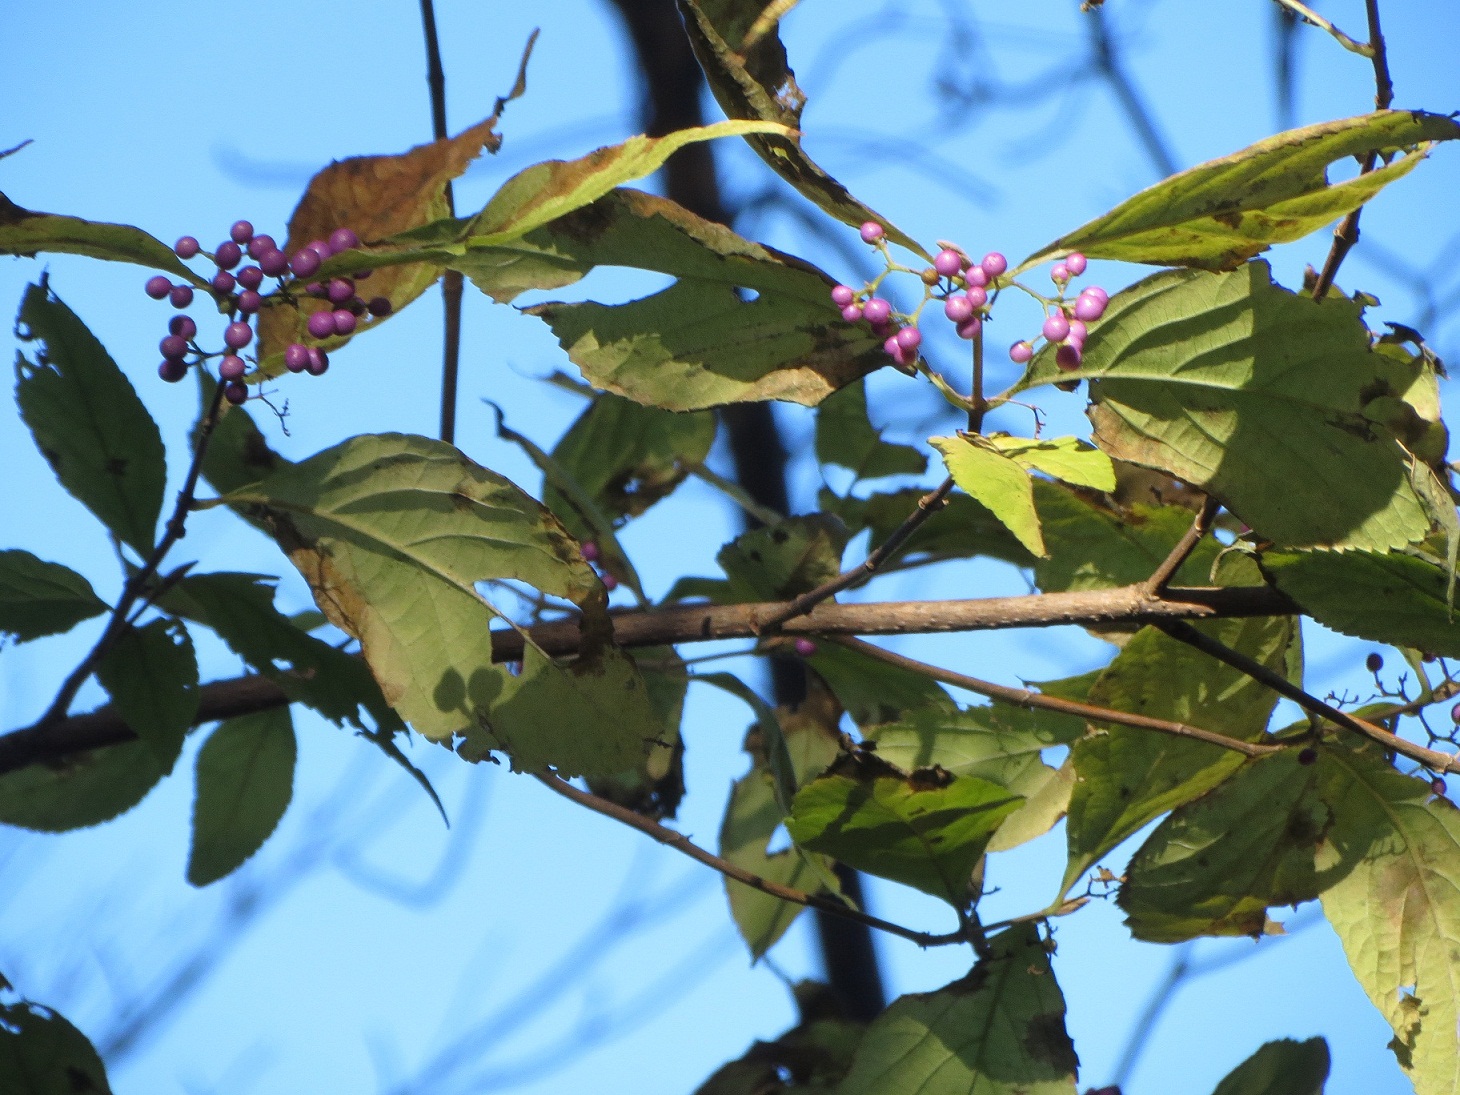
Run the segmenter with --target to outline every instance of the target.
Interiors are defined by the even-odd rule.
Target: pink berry
[[[372,316],[379,317],[384,317],[390,315],[393,310],[393,306],[389,298],[382,296],[378,296],[371,299],[367,305],[367,309]]]
[[[161,275],[157,275],[148,279],[144,287],[145,294],[156,300],[161,300],[168,297],[173,286],[169,279]]]
[[[229,324],[224,333],[224,343],[233,350],[241,349],[249,344],[253,336],[252,330],[247,322],[237,321]]]
[[[863,310],[860,304],[852,303],[841,308],[841,316],[845,322],[852,323],[859,321],[863,316]]]
[[[188,347],[187,340],[179,334],[169,334],[160,340],[159,348],[164,358],[173,359],[181,359],[185,357]]]
[[[307,329],[310,335],[317,339],[323,339],[335,335],[335,316],[333,311],[323,310],[311,314],[307,322]]]
[[[1047,339],[1053,342],[1057,342],[1064,339],[1069,332],[1070,328],[1069,322],[1062,312],[1056,312],[1045,319],[1042,328],[1042,332]]]
[[[987,302],[988,296],[986,290],[981,286],[969,286],[966,291],[965,295],[975,309],[982,308]]]
[[[983,287],[987,285],[990,277],[980,265],[973,265],[964,271],[964,276],[966,283],[970,288],[977,287]]]
[[[304,278],[312,276],[319,268],[322,263],[320,256],[313,249],[305,248],[297,252],[289,261],[289,267],[295,275]]]
[[[333,315],[334,330],[337,335],[348,335],[354,332],[357,322],[355,315],[347,309],[342,308],[334,310]]]
[[[328,243],[333,254],[359,247],[360,241],[356,233],[348,227],[341,227],[334,230],[329,236]]]
[[[888,354],[901,362],[903,354],[902,348],[895,335],[887,337],[884,341],[883,346],[884,351]]]
[[[981,330],[982,320],[977,314],[957,324],[956,331],[958,337],[967,340],[971,340],[977,336]]]
[[[618,581],[612,573],[605,572],[601,574],[601,580],[605,588],[611,592],[618,587]]]
[[[990,279],[995,278],[1004,273],[1008,267],[1007,258],[999,252],[989,252],[982,260],[980,264],[983,270]]]
[[[854,302],[856,295],[854,290],[849,286],[842,284],[838,284],[831,290],[831,300],[839,307],[844,308]]]
[[[951,296],[945,301],[944,308],[945,317],[956,324],[961,324],[973,316],[975,309],[973,302],[966,296]]]
[[[184,236],[179,238],[174,247],[175,254],[184,259],[189,259],[196,256],[201,250],[198,240],[191,236]]]
[[[171,305],[178,309],[186,308],[193,302],[194,294],[193,289],[187,285],[174,285],[168,294]]]
[[[305,369],[309,360],[308,348],[300,343],[291,343],[285,348],[284,359],[286,367],[290,372],[299,373]]]
[[[1106,306],[1106,301],[1083,292],[1075,301],[1073,312],[1076,319],[1087,322],[1098,320],[1104,313]]]
[[[944,277],[950,277],[961,272],[963,265],[963,256],[952,249],[944,249],[935,256],[933,267],[938,274]]]
[[[307,347],[308,361],[305,370],[311,375],[318,376],[323,374],[327,371],[329,364],[328,354],[316,347]]]
[[[249,265],[238,270],[235,276],[237,283],[248,289],[257,289],[262,283],[264,274],[260,267],[253,265]]]
[[[1018,364],[1027,363],[1033,357],[1033,347],[1028,341],[1019,341],[1010,346],[1009,356],[1012,361]]]
[[[238,307],[240,312],[250,315],[257,313],[262,305],[262,296],[253,289],[246,289],[238,296]]]
[[[817,649],[817,644],[811,639],[804,637],[797,637],[793,644],[796,654],[802,657],[809,657],[816,653]]]
[[[1078,319],[1072,319],[1069,324],[1070,329],[1066,339],[1071,344],[1083,349],[1088,333],[1088,329],[1085,323]]]
[[[1050,271],[1051,280],[1058,285],[1062,285],[1070,280],[1070,272],[1065,264],[1061,263],[1057,263]]]
[[[197,334],[196,322],[186,315],[173,316],[168,325],[169,334],[181,336],[185,339],[191,339]]]
[[[595,563],[600,557],[600,549],[595,541],[590,540],[582,543],[580,549],[581,554],[585,561],[589,563]]]
[[[902,329],[894,336],[899,346],[907,353],[912,354],[920,345],[923,337],[916,327],[909,326]]]
[[[862,224],[859,231],[861,239],[866,243],[871,244],[883,238],[885,231],[881,225],[874,221],[867,221]]]
[[[233,381],[241,379],[246,371],[246,364],[243,359],[235,355],[230,354],[224,356],[220,361],[218,369],[219,377],[225,381]]]
[[[186,376],[188,369],[187,363],[179,359],[169,358],[162,361],[158,367],[158,374],[163,381],[170,383],[175,383],[181,380]]]
[[[236,244],[245,244],[252,239],[254,231],[251,222],[244,220],[239,220],[230,227],[230,237]]]
[[[236,280],[232,274],[226,271],[220,271],[212,278],[210,283],[215,291],[220,294],[227,294],[232,292],[236,284]]]
[[[289,268],[289,261],[282,251],[275,248],[261,253],[258,259],[259,265],[265,274],[271,277],[281,277]]]
[[[880,297],[873,297],[864,304],[863,316],[866,320],[875,326],[886,322],[891,318],[892,308],[890,302]]]
[[[224,397],[231,404],[237,406],[245,402],[247,398],[247,388],[242,382],[234,380],[224,384]]]
[[[1082,353],[1080,349],[1067,343],[1059,346],[1056,352],[1056,363],[1058,368],[1065,371],[1071,371],[1079,368],[1082,360]]]
[[[1064,259],[1064,264],[1070,275],[1077,277],[1083,274],[1087,267],[1087,259],[1085,255],[1079,252],[1072,252]]]

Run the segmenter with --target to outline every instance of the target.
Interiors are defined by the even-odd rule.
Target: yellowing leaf
[[[930,443],[942,453],[949,472],[959,487],[983,505],[1009,529],[1026,549],[1041,558],[1046,552],[1033,499],[1033,485],[1028,473],[1019,463],[997,451],[987,441],[974,435],[929,438]]]

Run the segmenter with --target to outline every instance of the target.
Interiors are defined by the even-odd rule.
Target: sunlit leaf
[[[186,878],[195,886],[205,886],[231,873],[253,855],[274,830],[291,800],[297,747],[289,709],[284,706],[228,720],[217,727],[198,753],[192,841]]]
[[[134,226],[88,221],[75,217],[30,211],[22,208],[0,193],[0,254],[32,256],[45,252],[77,254],[109,261],[125,262],[167,272],[201,287],[206,283],[188,268],[167,245]]]
[[[988,556],[1021,566],[1033,565],[1034,558],[1001,521],[976,500],[962,493],[953,493],[946,498],[945,505],[925,520],[904,543],[896,559],[921,561]],[[870,530],[869,551],[879,548],[917,507],[919,501],[927,492],[917,487],[897,491],[873,494],[864,500],[853,497],[838,498],[825,489],[820,492],[819,501],[822,509],[838,515],[854,533],[864,527]]]
[[[981,441],[1027,470],[1039,472],[1072,485],[1103,491],[1113,491],[1116,487],[1116,480],[1111,460],[1106,454],[1075,437],[1065,437],[1040,440],[1016,437],[1004,434],[981,435]]]
[[[95,593],[86,578],[64,565],[42,560],[29,552],[13,549],[0,552],[0,635],[8,635],[21,642],[68,631],[79,622],[105,612],[108,607]]]
[[[1032,555],[1043,557],[1046,552],[1034,503],[1032,481],[1027,471],[1019,464],[975,436],[930,437],[929,442],[942,453],[949,472],[959,487],[984,506],[1005,525]]]
[[[185,627],[176,621],[155,620],[144,626],[126,628],[105,652],[97,669],[97,679],[106,689],[118,714],[132,731],[155,752],[160,762],[170,763],[177,755],[198,711],[198,669],[191,639]]]
[[[740,600],[751,601],[784,600],[813,589],[840,574],[840,562],[847,540],[846,530],[836,518],[822,513],[786,518],[774,525],[751,530],[724,547],[717,555],[717,560],[729,577],[734,595]]]

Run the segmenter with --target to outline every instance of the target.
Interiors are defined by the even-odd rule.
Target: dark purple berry
[[[971,340],[977,336],[981,330],[982,320],[980,316],[974,315],[968,319],[958,323],[955,329],[958,337],[967,340]]]
[[[841,308],[841,315],[844,321],[851,323],[859,321],[863,316],[863,309],[861,305],[856,303],[852,303]]]
[[[250,265],[244,267],[237,271],[236,278],[237,283],[247,289],[256,290],[262,283],[265,274],[258,266]]]
[[[246,289],[238,295],[238,307],[240,312],[249,315],[257,313],[262,305],[262,296],[253,289]]]
[[[1107,302],[1086,292],[1081,293],[1076,299],[1073,310],[1075,318],[1088,322],[1097,320],[1103,315]]]
[[[902,329],[894,336],[899,346],[909,355],[918,349],[922,340],[922,335],[916,327],[909,326]]]
[[[1082,349],[1067,343],[1059,346],[1056,352],[1056,364],[1059,369],[1066,371],[1071,371],[1079,368],[1082,360]]]
[[[247,398],[247,388],[243,383],[237,380],[232,380],[225,384],[223,392],[225,399],[231,404],[237,406],[245,402]]]
[[[224,333],[224,341],[227,346],[236,350],[246,347],[252,339],[253,333],[249,323],[242,321],[236,321],[229,324]]]
[[[177,334],[169,334],[160,340],[159,348],[164,357],[170,359],[181,359],[185,357],[188,349],[187,339]]]
[[[250,241],[254,232],[253,225],[248,220],[239,220],[230,227],[230,239],[239,244],[244,244]]]
[[[196,256],[201,250],[198,240],[191,236],[184,236],[179,238],[174,247],[175,254],[184,259],[189,259]]]
[[[585,561],[591,564],[597,561],[600,557],[600,551],[598,546],[595,541],[590,540],[582,543],[580,550],[581,554]]]
[[[260,254],[258,258],[259,265],[265,274],[271,277],[280,277],[289,269],[290,264],[288,259],[281,250],[271,249]]]
[[[333,313],[333,322],[335,334],[343,336],[351,334],[355,329],[357,322],[355,315],[346,308],[338,308]]]
[[[853,303],[856,297],[855,291],[849,286],[842,284],[838,284],[831,290],[831,300],[840,308],[844,308]]]
[[[863,241],[870,244],[882,239],[885,234],[883,227],[878,223],[874,221],[866,221],[860,227],[860,235]]]
[[[307,347],[308,361],[305,369],[310,375],[319,376],[326,372],[329,365],[328,355],[316,347]]]
[[[971,300],[966,296],[951,296],[944,302],[944,309],[945,317],[956,324],[963,323],[974,315],[975,307]]]
[[[322,298],[327,295],[324,286],[318,282],[310,282],[306,285],[305,290],[309,295]]]
[[[277,248],[276,242],[272,236],[267,234],[254,236],[247,242],[247,252],[250,257],[257,260],[264,254]]]
[[[364,300],[356,294],[343,303],[342,307],[353,315],[357,319],[367,314],[368,308]]]
[[[328,238],[328,244],[332,253],[336,253],[359,247],[360,241],[356,233],[348,227],[341,227],[334,230]]]
[[[1451,710],[1451,718],[1453,723],[1460,725],[1460,703],[1457,703]]]
[[[1028,341],[1020,341],[1015,343],[1010,347],[1009,354],[1011,360],[1018,364],[1023,364],[1028,362],[1033,356],[1033,347]]]
[[[342,303],[354,295],[354,282],[347,278],[336,278],[330,280],[327,289],[329,299],[335,303]]]
[[[1316,762],[1318,755],[1316,750],[1310,747],[1301,750],[1298,754],[1297,759],[1299,764],[1306,766],[1311,765]]]
[[[235,355],[230,354],[224,356],[219,363],[218,372],[220,379],[227,381],[235,381],[240,379],[244,376],[247,367],[243,359]]]
[[[352,276],[357,282],[365,280],[373,275],[373,269],[366,269],[364,270],[356,271]]]
[[[334,313],[328,309],[312,313],[307,322],[307,328],[310,335],[317,339],[323,339],[335,335],[335,320]]]
[[[891,317],[892,309],[890,302],[880,297],[873,297],[864,304],[863,314],[865,319],[875,327],[888,321]]]
[[[197,334],[197,324],[187,315],[173,316],[168,325],[169,334],[180,336],[186,339],[191,339]]]
[[[1447,785],[1445,779],[1436,776],[1431,783],[1431,790],[1434,795],[1443,797],[1447,791]]]
[[[964,256],[951,249],[943,249],[934,258],[933,267],[938,274],[944,277],[950,277],[961,272],[963,266]]]
[[[186,376],[188,368],[187,364],[179,359],[172,358],[163,360],[158,367],[158,374],[163,381],[170,383],[175,383],[181,380]]]
[[[300,343],[289,343],[284,352],[284,359],[286,367],[290,372],[297,373],[305,369],[309,360],[308,348]]]
[[[998,252],[989,252],[982,260],[980,265],[987,276],[991,279],[1003,274],[1008,268],[1007,260],[1004,255]]]
[[[1083,274],[1087,267],[1087,260],[1085,255],[1079,252],[1071,252],[1064,260],[1064,264],[1070,275],[1077,277]]]
[[[797,637],[793,645],[796,653],[802,657],[809,657],[815,654],[817,650],[817,644],[811,639],[804,637]]]
[[[1371,652],[1366,659],[1366,667],[1370,673],[1378,673],[1382,668],[1384,663],[1382,655],[1377,652]]]
[[[168,294],[171,305],[179,309],[186,308],[192,304],[194,296],[193,289],[187,285],[174,285]]]
[[[242,250],[236,242],[226,241],[219,245],[214,254],[214,261],[219,268],[226,270],[231,269],[238,264],[242,257]]]
[[[296,252],[292,258],[288,260],[290,268],[295,275],[305,278],[312,276],[319,268],[322,261],[317,253],[308,247]]]
[[[1061,341],[1068,335],[1070,328],[1069,322],[1062,312],[1056,312],[1045,319],[1042,328],[1042,332],[1047,339],[1053,342]]]
[[[160,275],[155,275],[147,280],[143,289],[149,297],[158,301],[168,297],[173,286],[169,279]]]
[[[390,315],[393,310],[393,306],[391,302],[387,297],[378,296],[371,299],[368,303],[367,307],[370,314],[376,317],[382,317]]]
[[[236,280],[232,274],[226,271],[219,271],[211,280],[211,284],[216,293],[227,294],[232,292],[236,284]]]

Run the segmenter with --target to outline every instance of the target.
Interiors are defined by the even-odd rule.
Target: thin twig
[[[1146,581],[1145,586],[1152,596],[1161,596],[1176,572],[1185,562],[1209,530],[1220,505],[1213,497],[1207,496],[1204,501],[1192,524],[1167,556]]]
[[[698,846],[683,834],[609,800],[578,788],[554,775],[541,773],[536,777],[553,791],[588,809],[618,821],[639,831],[736,881],[774,897],[829,913],[909,940],[925,948],[966,942],[962,932],[939,935],[914,930],[856,910],[834,899],[797,890],[758,876]]]
[[[921,497],[912,513],[896,528],[881,546],[869,554],[861,564],[842,573],[835,578],[795,598],[758,625],[761,633],[773,631],[789,620],[807,613],[836,594],[870,579],[875,573],[931,515],[945,506],[947,497],[954,487],[954,478],[949,477],[933,491]]]
[[[968,417],[968,432],[976,434],[981,432],[983,420],[990,405],[984,394],[984,333],[981,327],[974,337],[972,346],[973,358],[971,379],[970,406]]]
[[[444,338],[440,425],[440,439],[448,443],[454,443],[461,335],[461,322],[464,279],[459,271],[447,268],[442,279],[444,310]],[[448,134],[445,101],[445,79],[440,52],[433,0],[419,0],[427,54],[427,74],[432,120],[433,136],[436,141],[446,140]],[[453,186],[449,179],[445,184],[444,195],[449,217],[455,215]]]
[[[169,550],[185,535],[187,514],[191,511],[206,449],[219,416],[225,386],[217,384],[212,399],[195,435],[193,457],[170,518],[165,525],[164,534],[140,568],[129,577],[102,633],[93,647],[63,682],[54,700],[34,726],[47,729],[63,720],[82,685],[91,677],[105,655],[129,625],[128,616],[143,598],[152,579]]]
[[[1329,20],[1323,17],[1299,0],[1274,0],[1282,7],[1292,12],[1302,21],[1323,30],[1335,38],[1345,49],[1365,57],[1373,57],[1375,52],[1372,44],[1361,43],[1341,31]]]
[[[1313,696],[1272,669],[1210,637],[1183,621],[1161,621],[1156,624],[1164,633],[1237,669],[1296,703],[1305,710],[1420,763],[1436,771],[1460,773],[1460,758],[1412,743],[1369,721],[1344,712]]]
[[[839,644],[888,664],[1015,706],[1044,709],[1081,718],[1159,732],[1172,736],[1200,741],[1252,757],[1270,754],[1282,750],[1284,746],[1243,741],[1187,724],[1124,712],[989,682],[903,656],[855,638],[835,639]]]

